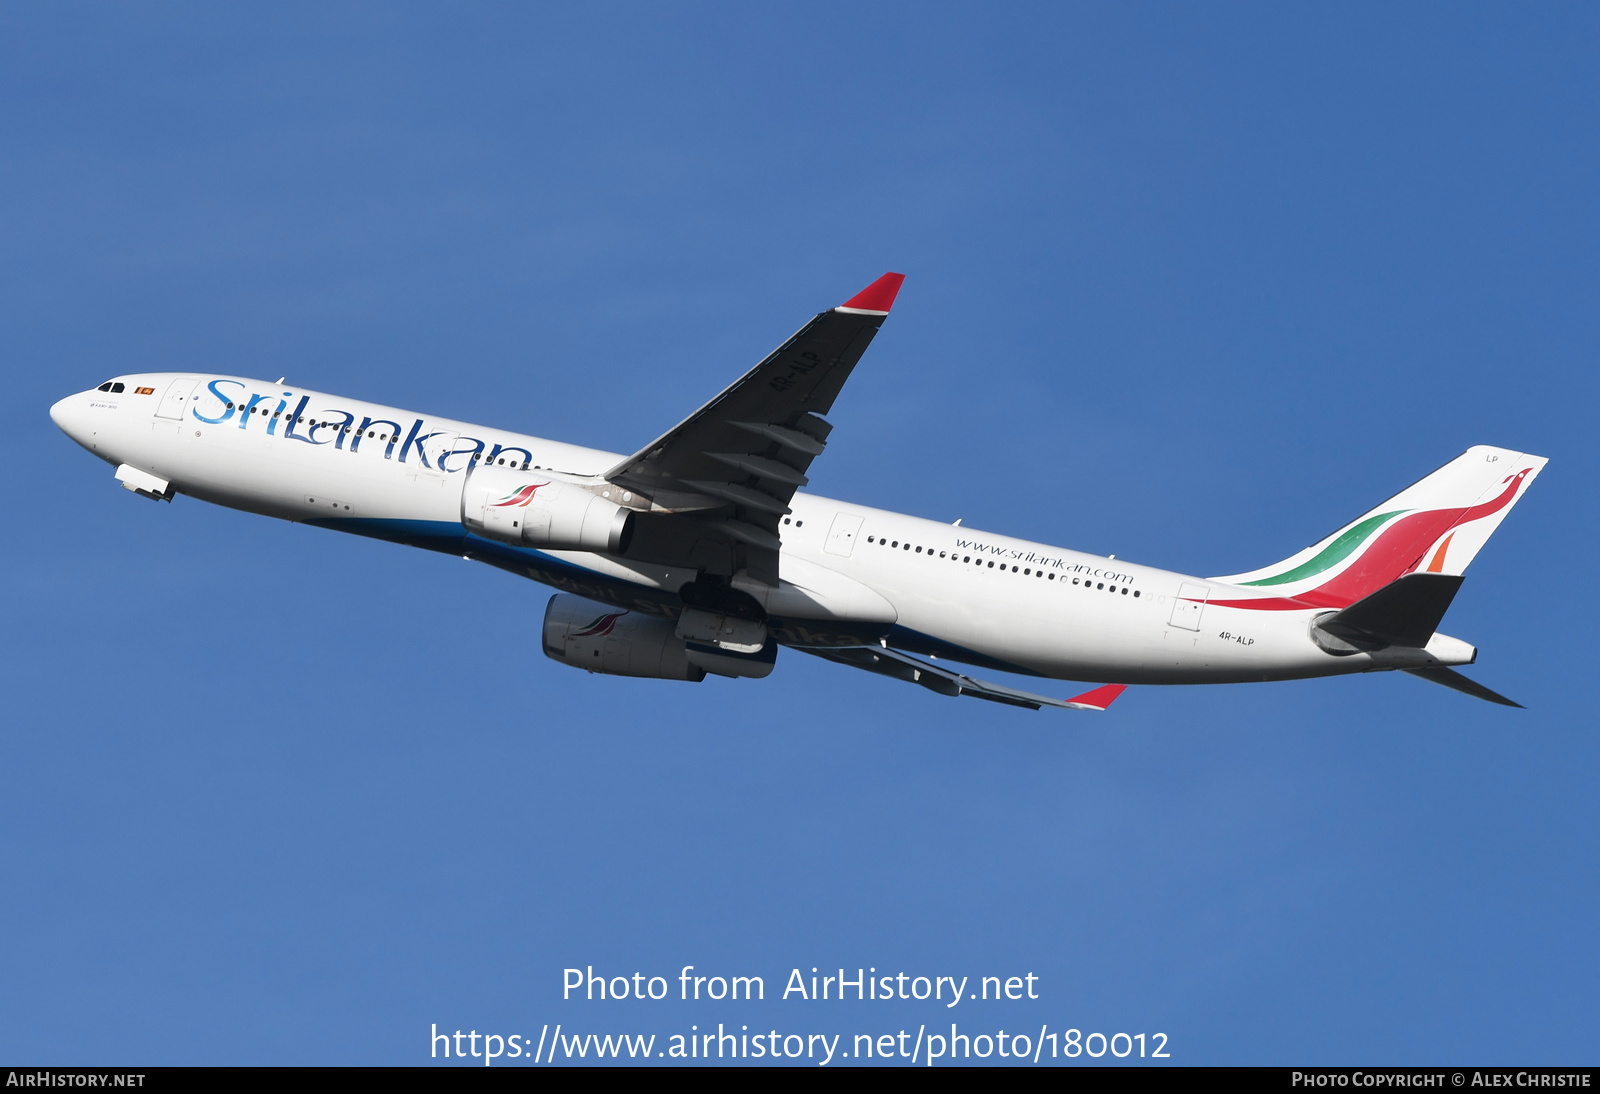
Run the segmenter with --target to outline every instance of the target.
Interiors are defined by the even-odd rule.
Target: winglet
[[[890,272],[882,276],[835,310],[847,312],[879,314],[887,315],[905,278],[903,274]]]
[[[1108,684],[1076,696],[1066,701],[1072,708],[1105,711],[1125,689],[1126,685]]]

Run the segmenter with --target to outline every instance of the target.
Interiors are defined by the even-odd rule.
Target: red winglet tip
[[[890,272],[885,274],[846,302],[842,307],[862,311],[888,313],[905,278],[903,274]]]
[[[1069,699],[1068,703],[1081,704],[1102,711],[1108,708],[1115,699],[1126,689],[1126,685],[1114,684],[1108,684]]]

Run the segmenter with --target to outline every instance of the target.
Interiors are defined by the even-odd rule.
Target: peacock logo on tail
[[[1501,480],[1496,495],[1476,505],[1442,508],[1398,508],[1372,514],[1345,530],[1312,557],[1282,571],[1236,583],[1243,586],[1262,588],[1316,581],[1320,583],[1285,596],[1243,600],[1210,600],[1215,604],[1258,610],[1287,610],[1314,607],[1343,608],[1413,571],[1442,574],[1458,529],[1471,522],[1495,516],[1510,507],[1535,467],[1527,467]]]

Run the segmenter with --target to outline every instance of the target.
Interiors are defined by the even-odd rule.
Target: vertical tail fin
[[[1460,576],[1546,463],[1545,458],[1489,446],[1478,445],[1335,533],[1285,560],[1251,572],[1213,579],[1313,606],[1343,608],[1412,572]]]

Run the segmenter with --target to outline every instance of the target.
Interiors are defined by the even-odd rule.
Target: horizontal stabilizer
[[[1411,669],[1404,670],[1416,676],[1480,699],[1502,705],[1523,709],[1522,705],[1505,697],[1449,668],[1437,667],[1433,668]]]
[[[1464,579],[1458,575],[1413,573],[1402,577],[1343,609],[1318,621],[1318,628],[1363,649],[1374,649],[1386,646],[1424,647],[1435,632]]]
[[[1064,709],[1104,710],[1124,688],[1120,685],[1107,685],[1069,700],[1061,700],[982,681],[923,661],[899,651],[876,646],[857,647],[794,647],[815,656],[917,684],[947,696],[967,696],[1036,710],[1048,706]]]

